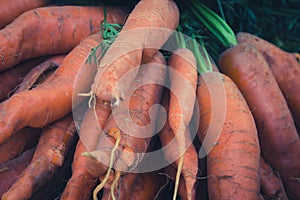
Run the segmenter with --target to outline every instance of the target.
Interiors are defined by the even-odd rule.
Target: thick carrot
[[[104,19],[103,12],[103,7],[71,6],[53,6],[34,9],[24,13],[20,16],[12,23],[0,31],[0,70],[3,70],[16,64],[23,60],[43,55],[67,53],[84,39],[92,34],[100,31],[100,22]],[[107,21],[113,23],[122,23],[124,19],[125,13],[124,9],[111,7],[107,9]]]
[[[40,131],[41,130],[32,128],[26,127],[18,131],[13,137],[9,138],[7,142],[0,146],[0,153],[1,151],[0,158],[0,164],[3,163],[7,162],[9,160],[13,159],[21,154],[22,152],[32,148],[37,144],[39,136],[40,136]]]
[[[91,194],[96,185],[98,176],[94,174],[98,171],[97,166],[89,164],[89,162],[93,163],[95,160],[88,160],[94,158],[83,156],[82,154],[87,151],[92,149],[97,141],[101,132],[99,131],[99,127],[103,128],[104,124],[108,117],[111,112],[110,107],[106,104],[102,104],[98,102],[95,108],[95,112],[92,108],[87,111],[83,119],[80,129],[80,139],[78,142],[76,149],[72,166],[72,176],[68,182],[66,187],[62,195],[61,199],[67,200],[68,199],[83,199],[90,199]],[[99,117],[96,118],[95,114]],[[88,172],[91,171],[92,173]]]
[[[196,176],[198,168],[197,154],[193,146],[191,138],[189,125],[193,114],[196,97],[197,77],[196,61],[192,52],[187,49],[177,49],[171,56],[168,63],[170,67],[169,72],[171,85],[170,86],[170,99],[168,121],[177,141],[178,154],[179,156],[177,163],[177,172],[173,200],[175,200],[179,183],[179,178],[182,171],[187,189],[188,195],[187,199],[192,199],[192,192],[196,182],[195,176]],[[185,156],[190,156],[186,159],[184,159]]]
[[[260,176],[261,192],[262,196],[266,199],[273,199],[288,200],[288,198],[283,187],[282,183],[280,179],[274,172],[272,168],[266,162],[262,156],[261,155],[260,162]]]
[[[9,100],[5,101],[0,104],[0,144],[4,143],[9,137],[17,131],[26,126],[37,127],[42,127],[64,116],[70,112],[72,108],[72,94],[76,95],[78,92],[87,91],[92,81],[93,73],[95,73],[95,68],[85,63],[91,48],[95,47],[101,40],[100,35],[96,34],[89,37],[83,41],[66,56],[59,68],[55,71],[53,75],[43,83],[31,90],[27,91],[11,96]],[[78,73],[82,75],[77,79],[76,75]]]
[[[13,1],[7,0],[1,0],[0,3],[0,29],[1,29],[11,22],[21,14],[29,10],[44,6],[48,4],[49,2],[49,0],[17,0]]]
[[[254,120],[245,100],[234,82],[226,76],[217,72],[210,72],[200,76],[197,92],[197,96],[199,105],[200,113],[199,129],[197,134],[203,145],[207,155],[207,165],[208,187],[209,199],[259,199],[259,162],[260,154],[258,138]],[[221,133],[218,137],[214,138],[215,132],[209,131],[210,126],[217,126],[222,125]],[[220,120],[213,122],[213,119],[219,117],[216,115],[225,115],[224,121]],[[225,97],[219,97],[214,95],[225,91]],[[225,103],[226,109],[218,108],[217,105]],[[208,143],[205,142],[208,137]],[[212,99],[216,97],[219,99]]]
[[[300,93],[296,91],[298,91],[300,87],[300,63],[295,54],[289,53],[270,43],[269,42],[249,33],[242,32],[237,34],[237,39],[239,43],[248,43],[256,47],[257,50],[261,52],[269,65],[280,88],[285,97],[295,122],[300,129]]]
[[[9,161],[6,163],[0,164],[0,197],[9,189],[14,182],[19,176],[26,167],[30,162],[34,153],[35,148],[34,150],[34,148],[24,152],[18,157],[14,159]]]
[[[14,94],[22,92],[33,88],[35,85],[40,84],[49,76],[49,74],[45,72],[53,71],[60,65],[65,57],[65,55],[57,55],[59,56],[54,56],[46,60],[38,65],[34,67],[23,77],[22,82],[18,85]]]
[[[113,100],[112,104],[117,104],[124,94],[129,84],[126,84],[120,88],[116,88],[116,84],[125,73],[141,64],[143,59],[144,63],[147,63],[155,55],[158,50],[166,41],[172,32],[177,27],[179,20],[179,12],[175,3],[171,0],[141,0],[135,7],[127,19],[120,33],[103,58],[101,62],[93,84],[91,88],[91,94],[102,100],[109,101]],[[128,83],[133,82],[138,70],[136,70],[136,73],[126,79]]]
[[[106,175],[103,181],[94,191],[94,199],[96,195],[104,185],[111,172],[111,168],[114,167],[116,172],[116,177],[131,170],[135,170],[137,165],[141,162],[142,154],[146,152],[154,130],[153,126],[155,122],[151,120],[149,113],[151,107],[161,101],[162,86],[165,80],[166,72],[166,68],[164,64],[164,59],[161,53],[158,53],[152,58],[150,64],[142,66],[135,80],[130,86],[133,89],[137,89],[131,94],[129,90],[125,99],[117,107],[113,107],[111,116],[107,121],[103,130],[105,134],[99,139],[97,147],[93,153],[91,154],[103,163],[101,168],[99,168],[98,173],[100,175]],[[156,112],[152,113],[156,116]],[[112,186],[112,192],[114,189]]]
[[[31,69],[35,66],[41,62],[45,59],[47,58],[43,57],[40,57],[38,58],[32,59],[22,62],[8,70],[4,72],[0,75],[0,102],[7,99],[14,89],[21,81],[22,77],[26,75],[29,71]]]
[[[255,120],[259,136],[261,149],[263,155],[267,162],[270,163],[274,170],[278,171],[283,181],[284,186],[288,196],[293,199],[300,199],[300,163],[299,159],[300,155],[300,140],[291,115],[286,102],[273,74],[262,54],[253,46],[244,43],[236,46],[225,51],[221,56],[219,61],[221,70],[233,79],[236,84],[247,101]]]
[[[43,130],[37,147],[31,162],[26,168],[6,193],[2,196],[2,200],[10,199],[26,199],[30,198],[33,192],[39,188],[49,180],[63,163],[66,155],[70,147],[74,142],[76,133],[76,129],[74,121],[71,114],[55,122]]]

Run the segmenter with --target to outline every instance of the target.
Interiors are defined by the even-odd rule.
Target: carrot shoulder
[[[109,101],[113,100],[117,102],[122,98],[123,94],[126,90],[126,88],[115,88],[116,84],[125,73],[141,64],[143,59],[145,64],[151,59],[168,38],[172,32],[172,31],[176,29],[179,21],[179,12],[175,3],[171,0],[141,0],[136,6],[130,14],[117,38],[104,56],[102,60],[93,84],[91,88],[91,93],[101,100]],[[128,83],[133,81],[138,71],[130,77],[128,77]]]
[[[207,156],[207,175],[209,199],[259,199],[259,160],[260,156],[259,143],[255,123],[253,117],[245,100],[237,87],[233,81],[225,75],[215,72],[210,72],[200,76],[199,85],[197,91],[197,95],[200,113],[199,129],[197,134],[199,139],[204,143],[204,149]],[[219,137],[214,138],[215,132],[209,131],[210,126],[217,126],[222,124],[222,128]],[[224,121],[220,120],[215,121],[215,125],[212,119],[224,114],[225,116]],[[225,100],[225,109],[223,110],[212,106],[217,106],[217,104],[222,104]],[[214,95],[223,92],[220,90],[224,90],[225,94],[225,98],[220,98]],[[206,138],[210,138],[210,142],[206,143]],[[217,115],[213,117],[213,113]],[[214,111],[214,109],[220,109]],[[217,99],[212,98],[217,97]]]
[[[263,56],[256,48],[248,44],[238,44],[238,45],[225,51],[221,56],[219,61],[221,70],[226,74],[232,78],[239,88],[246,100],[251,110],[255,120],[260,141],[261,151],[267,162],[280,174],[286,191],[290,198],[295,199],[300,199],[300,184],[299,180],[300,176],[300,149],[300,140],[289,109],[282,93],[271,70],[268,65]]]
[[[70,112],[72,108],[72,96],[77,90],[81,91],[85,88],[88,88],[92,81],[91,77],[95,72],[95,68],[85,63],[91,49],[97,45],[101,40],[100,35],[96,34],[89,37],[83,41],[66,56],[59,68],[55,71],[53,75],[43,83],[31,90],[25,91],[12,96],[7,100],[0,104],[0,144],[4,143],[7,139],[17,131],[26,126],[37,127],[42,127],[64,116]],[[76,76],[82,66],[85,77],[77,81]]]
[[[1,29],[11,22],[21,14],[29,10],[33,9],[47,5],[50,1],[48,0],[17,0],[13,1],[7,0],[1,0],[0,3],[0,29]]]
[[[295,122],[300,129],[300,93],[296,91],[298,91],[300,87],[300,63],[294,54],[287,52],[272,44],[258,37],[251,34],[242,32],[237,34],[237,39],[239,43],[248,43],[256,47],[257,50],[261,52],[264,57],[269,65],[280,88],[285,97]]]
[[[24,13],[13,22],[0,31],[0,70],[3,70],[16,64],[23,60],[43,55],[67,53],[84,39],[90,35],[100,31],[100,27],[99,22],[104,19],[103,12],[103,7],[71,6],[53,6],[34,9]],[[107,8],[107,21],[113,23],[123,23],[125,12],[119,8],[111,8]]]

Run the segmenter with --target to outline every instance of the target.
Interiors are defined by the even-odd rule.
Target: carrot
[[[273,199],[288,200],[288,198],[286,194],[281,181],[279,177],[274,173],[272,168],[266,162],[262,156],[261,155],[260,162],[260,176],[261,192],[262,196],[266,199]]]
[[[95,160],[89,161],[90,157],[82,156],[83,153],[95,147],[95,144],[99,137],[99,127],[103,127],[106,120],[111,112],[110,107],[106,104],[101,104],[99,101],[95,108],[95,111],[98,117],[97,119],[92,108],[87,111],[83,119],[80,129],[80,139],[77,145],[72,166],[72,176],[68,182],[66,188],[65,188],[61,198],[65,200],[68,199],[90,199],[91,193],[95,187],[97,182],[97,175],[93,175],[99,170],[93,165],[89,164],[89,162],[93,163]],[[92,165],[95,168],[90,169]],[[92,170],[92,173],[88,172]]]
[[[0,165],[0,197],[5,193],[19,176],[26,167],[30,162],[34,153],[34,148],[24,152],[18,157],[5,163],[1,164]]]
[[[248,43],[256,47],[257,50],[261,52],[269,65],[280,88],[285,97],[295,122],[300,129],[300,93],[296,91],[300,88],[300,79],[299,81],[300,73],[300,62],[294,54],[287,52],[264,40],[256,36],[249,33],[242,32],[237,34],[237,39],[239,43]]]
[[[28,199],[32,194],[35,191],[39,188],[49,180],[63,163],[67,152],[75,140],[76,128],[71,114],[57,121],[43,130],[42,134],[35,152],[31,162],[22,173],[19,177],[10,188],[2,197],[3,200],[10,199]]]
[[[198,168],[198,160],[196,151],[191,141],[190,135],[186,135],[186,133],[184,133],[186,144],[184,144],[184,154],[182,170],[183,175],[183,179],[181,180],[180,176],[176,175],[176,171],[173,175],[171,169],[167,169],[169,175],[175,179],[177,179],[178,183],[179,195],[184,199],[195,199],[196,185],[196,179]],[[159,133],[159,137],[161,142],[161,144],[164,149],[164,156],[166,160],[170,163],[174,162],[174,166],[178,171],[180,159],[176,159],[181,156],[178,149],[178,140],[171,142],[176,137],[180,137],[175,135],[174,131],[170,127],[169,121],[166,121],[163,128]],[[162,104],[168,113],[170,113],[171,107],[169,104],[169,92],[165,91],[162,102]],[[179,94],[178,90],[175,94]],[[166,146],[170,144],[172,146]]]
[[[40,133],[40,129],[28,128],[30,127],[25,127],[19,131],[7,141],[7,142],[0,146],[0,153],[1,151],[0,158],[0,164],[8,161],[20,155],[22,152],[32,148],[37,144]]]
[[[124,99],[119,106],[113,107],[111,116],[106,123],[103,130],[105,134],[100,137],[96,149],[90,154],[100,161],[98,164],[102,164],[98,171],[99,176],[106,174],[104,179],[98,187],[94,191],[94,199],[104,185],[110,174],[112,166],[116,172],[116,183],[119,176],[127,172],[140,163],[142,156],[147,150],[151,137],[153,129],[153,121],[152,123],[148,112],[152,106],[160,101],[162,90],[162,85],[165,79],[166,69],[163,64],[164,60],[163,56],[160,53],[153,57],[150,63],[146,66],[142,66],[137,77],[134,82],[130,85],[131,89],[136,89],[131,96],[128,96],[128,99]],[[127,95],[130,95],[130,91],[128,91]],[[134,153],[142,154],[140,156]],[[114,190],[112,186],[112,195]],[[124,80],[127,81],[126,77]]]
[[[233,79],[238,86],[241,92],[247,101],[255,120],[259,136],[261,149],[263,155],[267,162],[270,163],[274,170],[278,171],[282,179],[286,191],[289,197],[293,199],[300,199],[300,162],[298,158],[300,157],[300,140],[289,109],[272,72],[262,54],[254,47],[248,44],[240,44],[225,51],[221,56],[219,61],[219,65],[222,71]]]
[[[53,6],[34,9],[24,13],[13,22],[0,31],[0,71],[10,67],[18,63],[23,60],[43,55],[67,53],[84,39],[92,34],[100,31],[100,21],[104,19],[102,7],[72,6]],[[125,13],[124,9],[110,7],[112,8],[107,8],[107,21],[115,23],[122,23],[124,19]]]
[[[169,74],[171,83],[170,103],[168,116],[169,124],[174,134],[177,141],[179,158],[177,162],[177,172],[173,200],[175,200],[179,183],[179,179],[181,172],[184,174],[185,184],[187,188],[188,195],[187,199],[192,199],[192,191],[196,181],[195,177],[198,169],[197,154],[192,144],[190,136],[189,124],[193,114],[196,96],[197,78],[196,62],[192,52],[187,49],[177,49],[171,56],[169,60],[170,69]],[[185,156],[190,156],[186,159],[184,159]],[[180,74],[183,77],[179,77]]]
[[[26,90],[32,89],[36,85],[42,83],[45,78],[48,77],[48,76],[46,72],[53,71],[60,65],[63,60],[65,56],[66,55],[57,55],[59,56],[55,56],[48,59],[36,66],[31,69],[23,78],[22,82],[18,85],[16,91],[13,93],[16,94],[22,92]]]
[[[0,104],[0,144],[4,143],[7,139],[17,131],[26,126],[37,127],[42,127],[64,116],[70,112],[72,108],[72,94],[76,95],[79,92],[87,90],[93,80],[90,78],[95,72],[95,68],[85,63],[91,48],[95,47],[101,40],[100,35],[96,34],[89,37],[83,41],[66,56],[59,68],[55,71],[53,75],[43,83],[31,90],[27,91],[11,96],[10,99],[5,101]],[[76,75],[76,74],[81,74],[78,81]],[[73,104],[79,103],[76,100]]]
[[[40,57],[38,58],[32,59],[22,62],[8,70],[4,72],[0,75],[0,102],[7,99],[14,89],[21,81],[22,77],[26,75],[29,71],[32,68],[36,65],[43,61],[46,58],[44,57]]]
[[[103,58],[100,64],[91,89],[90,95],[94,96],[95,95],[98,99],[106,101],[112,101],[112,103],[117,105],[124,95],[123,93],[126,91],[129,84],[121,85],[120,88],[116,88],[116,84],[125,73],[141,64],[143,59],[143,63],[147,63],[155,55],[158,50],[166,41],[172,32],[177,27],[179,20],[179,12],[175,3],[171,0],[141,0],[135,7],[127,19],[121,31]],[[134,70],[136,73],[133,73],[131,77],[127,77],[127,82],[130,83],[135,79],[138,70]]]
[[[76,200],[77,199],[86,200],[90,199],[92,192],[92,190],[96,187],[97,181],[97,177],[92,176],[87,170],[87,169],[85,165],[85,157],[81,155],[82,153],[87,151],[83,143],[82,143],[80,139],[77,144],[73,162],[72,165],[72,177],[69,179],[65,189],[64,190],[60,199],[64,200],[68,199],[72,199]]]
[[[11,22],[21,14],[29,10],[44,6],[48,4],[50,2],[47,0],[19,0],[13,1],[5,0],[1,0],[0,3],[0,29],[1,29]]]
[[[232,80],[226,76],[215,72],[211,72],[201,76],[197,92],[201,118],[199,123],[198,136],[201,141],[204,141],[206,137],[213,137],[207,134],[216,134],[213,132],[209,132],[209,127],[212,122],[212,109],[216,102],[225,100],[221,98],[214,101],[210,95],[213,93],[220,93],[220,84],[223,84],[226,96],[226,110],[220,111],[225,113],[225,121],[221,133],[216,141],[209,141],[212,146],[211,151],[207,152],[207,164],[208,190],[210,199],[241,199],[245,198],[252,199],[258,199],[259,195],[259,144],[255,124],[251,113],[244,98]],[[209,149],[209,146],[204,146],[205,150]],[[223,123],[221,120],[216,123]]]

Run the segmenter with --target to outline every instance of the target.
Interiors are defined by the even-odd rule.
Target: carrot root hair
[[[115,138],[116,142],[115,141],[115,145],[111,152],[110,161],[108,169],[104,179],[103,180],[95,189],[93,193],[93,198],[94,200],[98,200],[97,195],[104,186],[108,179],[113,166],[114,156],[114,154],[118,147],[121,140],[121,134],[119,129],[115,128],[111,128],[109,131],[109,135]]]
[[[118,182],[121,176],[121,172],[117,170],[115,172],[115,178],[111,186],[111,192],[112,200],[116,200],[115,193],[114,192]]]
[[[176,200],[177,195],[179,186],[180,178],[180,177],[182,170],[184,158],[184,153],[183,156],[182,154],[178,160],[178,164],[176,176],[175,181],[175,186],[173,196],[173,200]]]

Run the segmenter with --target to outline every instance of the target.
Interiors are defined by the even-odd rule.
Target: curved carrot
[[[296,91],[298,91],[300,87],[300,62],[294,54],[289,53],[262,39],[256,36],[249,33],[242,32],[237,34],[237,39],[239,43],[248,43],[256,47],[257,50],[261,52],[264,57],[269,65],[280,88],[285,97],[295,122],[300,129],[300,93]]]
[[[5,101],[0,104],[0,144],[4,143],[7,139],[17,131],[26,126],[37,127],[42,127],[64,116],[70,112],[72,108],[72,95],[82,91],[89,87],[92,81],[91,77],[95,72],[95,68],[84,63],[86,60],[92,48],[102,41],[99,34],[96,34],[89,37],[83,41],[66,56],[59,68],[55,71],[53,75],[43,83],[31,90],[27,91],[11,96],[9,100]],[[77,73],[81,73],[85,77],[77,81],[76,76]],[[82,66],[83,70],[79,70]]]
[[[7,142],[0,146],[0,164],[8,161],[20,155],[22,152],[32,148],[38,143],[38,140],[40,135],[40,131],[41,130],[32,128],[26,127],[18,131],[13,137],[9,138]]]
[[[29,10],[44,6],[48,4],[49,2],[49,0],[17,0],[13,1],[7,0],[1,0],[0,3],[0,29],[1,29],[11,22],[21,14]]]
[[[14,89],[17,85],[17,84],[21,82],[22,77],[24,77],[29,71],[31,69],[35,66],[47,58],[41,57],[33,59],[32,59],[22,62],[8,70],[4,72],[0,75],[0,102],[7,99],[10,95]]]
[[[9,189],[14,182],[19,176],[29,163],[32,158],[35,149],[34,148],[24,152],[18,157],[14,159],[9,161],[6,163],[0,164],[0,197]]]
[[[197,155],[192,143],[190,134],[189,125],[193,114],[196,97],[197,77],[196,61],[192,52],[187,49],[179,49],[174,51],[169,60],[169,67],[170,65],[169,73],[171,85],[170,86],[170,101],[168,117],[169,125],[173,131],[174,134],[177,141],[179,157],[177,163],[177,172],[173,200],[175,200],[179,183],[180,174],[183,173],[186,188],[188,195],[187,199],[192,199],[192,192],[195,186],[198,167]],[[185,156],[190,156],[186,159],[184,159]]]
[[[211,124],[212,118],[217,116],[212,116],[212,112],[214,104],[211,102],[216,101],[220,104],[225,100],[226,110],[217,111],[219,115],[225,114],[225,121],[217,121],[217,123],[221,123],[223,127],[219,136],[216,141],[210,141],[212,147],[210,151],[206,152],[207,156],[207,174],[209,199],[259,199],[259,162],[260,154],[258,137],[253,117],[245,100],[234,82],[226,76],[217,72],[210,72],[201,75],[197,92],[200,114],[199,128],[197,134],[199,139],[203,141],[207,138],[212,137],[213,132],[208,132],[210,126],[216,126],[219,124]],[[226,99],[211,99],[211,93],[221,93],[219,83],[222,83],[225,91]],[[204,146],[205,150],[209,149],[209,146]]]
[[[34,9],[24,13],[13,22],[0,31],[0,70],[3,70],[16,64],[23,60],[43,55],[67,53],[84,39],[90,35],[100,31],[100,22],[104,19],[102,7],[72,6],[53,6]],[[125,14],[124,9],[109,7],[107,10],[107,21],[114,23],[123,23]]]
[[[261,192],[262,196],[266,198],[267,199],[273,199],[288,200],[288,198],[286,194],[281,181],[279,177],[274,173],[272,168],[266,162],[262,156],[261,155],[260,162],[260,176]]]
[[[99,132],[99,127],[103,128],[104,124],[108,117],[111,112],[110,107],[106,104],[98,102],[95,108],[95,112],[92,108],[87,111],[83,119],[80,129],[80,139],[77,145],[72,166],[72,176],[68,182],[66,187],[62,195],[61,199],[75,199],[90,199],[91,193],[95,187],[97,182],[98,175],[96,174],[99,169],[94,164],[93,158],[81,155],[85,152],[89,151],[94,148],[99,138],[100,130]],[[96,118],[95,113],[98,117]]]
[[[131,95],[128,90],[125,98],[118,107],[113,107],[111,116],[106,123],[103,130],[107,135],[103,134],[101,138],[99,139],[97,147],[91,154],[99,160],[97,164],[101,164],[101,168],[99,165],[98,173],[100,176],[106,173],[106,177],[94,191],[94,199],[98,192],[104,185],[111,172],[111,168],[114,167],[116,172],[116,176],[127,172],[140,163],[141,157],[134,153],[145,153],[151,140],[154,122],[151,123],[151,119],[149,115],[149,109],[160,101],[162,90],[161,84],[165,81],[166,69],[165,65],[161,65],[164,63],[164,59],[161,53],[157,53],[151,60],[151,65],[142,66],[135,80],[129,87],[136,89]]]
[[[225,51],[221,56],[219,61],[221,70],[233,79],[238,86],[241,92],[247,101],[255,120],[259,136],[261,149],[263,155],[267,162],[270,163],[274,170],[278,171],[282,179],[286,191],[289,197],[293,199],[300,199],[300,162],[298,158],[300,157],[300,140],[290,112],[274,76],[263,56],[256,48],[248,44],[240,44]]]
[[[71,114],[55,122],[48,127],[43,130],[38,145],[36,149],[33,157],[29,165],[27,166],[19,177],[10,188],[2,197],[2,200],[13,199],[29,199],[33,192],[42,186],[48,180],[53,176],[56,171],[63,163],[66,155],[70,147],[74,142],[75,138],[76,130],[75,124]]]
[[[124,74],[130,70],[142,64],[142,58],[145,64],[155,55],[159,48],[163,45],[170,35],[177,27],[179,20],[179,12],[175,3],[171,0],[163,0],[159,1],[147,0],[141,0],[135,7],[128,17],[121,31],[116,39],[109,49],[108,49],[101,62],[93,84],[91,88],[91,94],[94,95],[101,100],[109,101],[113,100],[113,104],[123,98],[126,88],[117,88],[115,87],[117,83]],[[137,69],[135,74],[128,78],[128,83],[132,82],[137,74]]]

